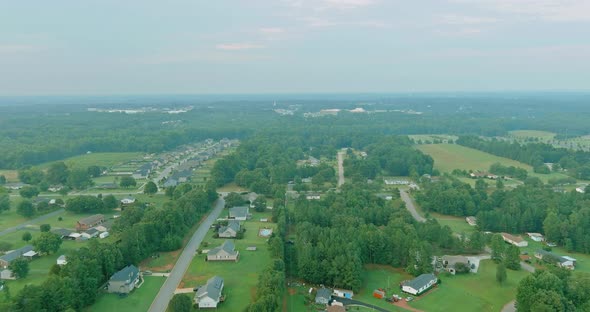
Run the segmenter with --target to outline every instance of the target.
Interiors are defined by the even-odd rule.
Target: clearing
[[[98,312],[104,311],[105,312],[131,312],[135,311],[139,312],[148,310],[154,298],[160,289],[166,279],[165,277],[153,276],[144,276],[144,283],[140,288],[136,289],[126,297],[120,297],[115,294],[110,294],[106,293],[98,298],[96,303],[87,309],[87,311]]]
[[[94,165],[99,166],[103,166],[108,168],[118,164],[121,164],[132,160],[141,159],[144,153],[128,152],[123,153],[93,153],[70,157],[63,160],[69,167],[82,168],[86,168]],[[38,165],[42,168],[47,168],[51,164],[56,161]]]

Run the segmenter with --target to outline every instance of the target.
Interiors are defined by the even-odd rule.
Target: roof
[[[63,236],[68,236],[73,232],[70,230],[66,230],[68,229],[59,228],[61,229],[56,229],[52,230],[52,232],[58,235]]]
[[[10,262],[20,257],[24,254],[33,250],[33,246],[31,245],[27,245],[25,246],[20,248],[6,254],[0,257],[0,259],[6,261],[6,262]]]
[[[223,286],[224,281],[222,277],[216,276],[214,276],[208,280],[206,285],[205,285],[197,290],[196,296],[200,298],[200,297],[207,296],[216,300],[220,297]]]
[[[94,224],[97,222],[101,220],[104,220],[104,216],[101,214],[97,214],[79,220],[78,222],[81,224],[88,225]]]
[[[117,272],[111,276],[110,281],[125,281],[130,280],[132,281],[136,279],[139,274],[139,269],[133,265],[130,265],[126,267]]]
[[[514,236],[510,234],[506,233],[502,233],[501,235],[502,235],[504,239],[513,241],[514,242],[519,243],[525,240],[518,236]]]
[[[57,261],[61,260],[65,261],[66,260],[66,256],[64,255],[60,255],[62,256],[59,256],[57,260],[59,260]]]
[[[91,228],[87,230],[84,232],[91,235],[98,233],[99,232],[98,230],[94,228]]]
[[[327,312],[344,312],[346,311],[344,307],[343,306],[333,305],[327,307]]]
[[[446,255],[442,257],[442,260],[448,262],[449,265],[454,265],[457,263],[463,263],[468,264],[469,262],[468,258],[467,257],[458,255],[459,256],[450,256]]]
[[[230,217],[236,218],[237,217],[246,218],[248,213],[248,207],[244,206],[236,206],[238,207],[233,207],[229,209],[229,213]]]
[[[403,284],[404,286],[408,286],[414,289],[418,290],[425,286],[431,281],[433,280],[437,280],[437,278],[434,274],[430,273],[426,273],[419,276],[412,280],[404,282]]]
[[[331,299],[332,290],[325,288],[321,288],[319,289],[318,289],[316,294],[316,298],[322,298]]]
[[[235,254],[235,246],[232,240],[225,240],[223,244],[220,246],[216,247],[212,249],[208,252],[208,255],[214,255],[218,253],[222,250],[230,254]]]
[[[240,224],[239,221],[233,220],[229,220],[227,226],[223,226],[219,228],[219,233],[223,233],[224,232],[228,229],[231,229],[235,231],[236,232],[238,232],[240,228]]]

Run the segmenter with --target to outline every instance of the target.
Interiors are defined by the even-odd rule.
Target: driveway
[[[153,312],[162,312],[166,311],[167,307],[191,262],[197,250],[212,224],[219,216],[224,208],[225,202],[223,198],[219,198],[215,203],[213,210],[201,224],[185,247],[172,270],[171,269],[170,275],[158,293],[148,311]]]
[[[341,302],[346,306],[361,306],[366,307],[372,309],[376,311],[388,312],[392,311],[374,305],[365,303],[357,300],[342,298],[334,298],[336,301]]]
[[[413,200],[405,190],[401,189],[400,190],[400,194],[401,198],[405,203],[407,209],[411,214],[414,219],[419,222],[426,222],[426,219],[420,215],[417,211],[414,203]]]
[[[471,269],[472,274],[473,273],[477,273],[479,266],[480,261],[483,260],[491,259],[491,255],[489,254],[480,254],[482,255],[471,256],[467,256],[467,258],[470,262],[470,263],[474,265],[474,268]]]

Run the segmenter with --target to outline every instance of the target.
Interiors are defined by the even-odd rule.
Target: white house
[[[135,198],[131,197],[127,197],[120,200],[121,204],[125,205],[129,205],[135,203]]]
[[[528,246],[528,242],[521,237],[519,236],[514,236],[510,234],[506,233],[501,233],[503,240],[508,243],[514,245],[518,247],[526,247]]]
[[[62,266],[67,264],[67,259],[65,255],[60,255],[62,256],[58,257],[57,261],[57,265],[58,265]]]
[[[206,285],[200,287],[197,291],[194,298],[195,303],[197,304],[199,308],[216,308],[218,304],[221,300],[224,283],[224,279],[218,276],[214,276],[208,280]]]
[[[544,241],[544,238],[542,234],[538,233],[526,233],[533,241],[540,242]]]
[[[406,281],[402,283],[402,291],[409,293],[413,295],[419,295],[426,291],[432,287],[437,284],[438,279],[435,275],[431,273],[426,273],[428,274],[423,274],[410,281]]]
[[[466,216],[466,222],[471,226],[476,226],[477,224],[477,222],[476,217],[472,216],[468,216],[467,218]]]
[[[103,232],[99,234],[99,238],[102,239],[103,239],[109,236],[109,232]]]

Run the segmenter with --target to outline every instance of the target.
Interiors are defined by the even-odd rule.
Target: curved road
[[[185,247],[177,261],[169,276],[161,288],[151,305],[148,311],[153,312],[162,312],[166,311],[169,302],[172,298],[176,289],[180,283],[194,256],[196,251],[213,223],[219,216],[224,208],[225,202],[223,198],[219,198],[215,203],[215,205],[213,209],[207,217],[201,224]]]
[[[57,210],[38,217],[18,225],[14,227],[8,228],[2,231],[0,231],[0,236],[6,235],[17,231],[24,228],[29,225],[36,223],[38,223],[52,217],[56,216],[65,211],[63,208]]]
[[[414,219],[419,222],[426,222],[426,219],[420,215],[417,211],[414,203],[412,199],[406,191],[402,189],[400,189],[400,194],[401,198],[405,203],[407,209],[411,214]]]

